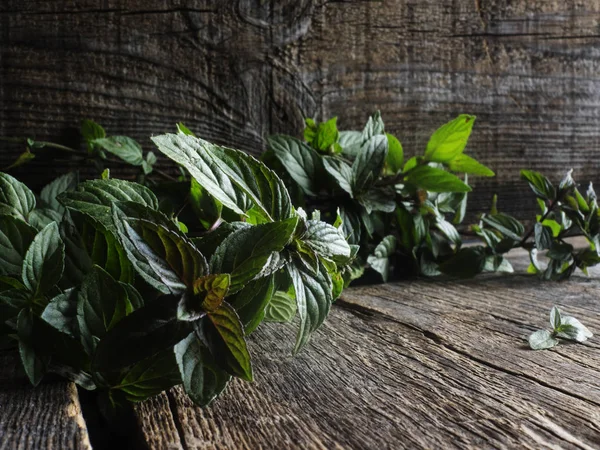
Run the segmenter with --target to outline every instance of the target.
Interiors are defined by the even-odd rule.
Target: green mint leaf
[[[296,314],[297,307],[296,304],[296,299],[288,293],[281,291],[276,291],[267,307],[265,316],[265,320],[269,322],[287,323],[292,321]]]
[[[186,126],[181,122],[180,122],[178,123],[177,124],[177,129],[179,134],[181,134],[195,137],[195,134]]]
[[[481,273],[485,265],[486,256],[483,247],[467,247],[459,250],[456,254],[446,261],[439,265],[439,270],[444,274],[460,278],[469,278]]]
[[[29,150],[29,148],[27,148],[24,152],[20,154],[14,162],[5,168],[5,170],[9,170],[22,166],[26,164],[30,161],[34,159],[35,159],[36,155]]]
[[[201,306],[206,311],[214,311],[220,307],[224,299],[228,294],[231,278],[229,274],[213,274],[211,275],[207,275],[196,280],[193,287],[194,296],[202,299]]]
[[[177,320],[177,310],[181,296],[162,296],[130,314],[117,323],[98,343],[92,367],[98,371],[112,371],[127,367],[172,347],[186,337],[193,329],[192,323]],[[122,343],[127,343],[126,347]]]
[[[243,326],[234,308],[226,302],[223,302],[218,309],[209,312],[204,322],[203,331],[205,332],[211,353],[219,365],[230,374],[251,382],[253,378],[252,373],[251,361],[246,342]]]
[[[362,143],[366,142],[374,136],[379,135],[383,135],[385,127],[379,111],[377,111],[374,115],[370,117],[362,132]]]
[[[563,316],[561,318],[559,327],[555,330],[557,331],[557,336],[562,337],[580,342],[584,342],[589,338],[593,337],[593,333],[578,320],[573,317],[569,316]]]
[[[488,272],[492,272],[513,273],[514,269],[508,260],[501,255],[488,255],[485,260],[484,271]]]
[[[316,123],[314,119],[310,118],[305,118],[305,125],[306,125],[303,133],[305,141],[309,144],[313,145],[314,140],[315,141],[317,134],[317,130],[318,128]]]
[[[176,224],[160,212],[133,202],[115,202],[113,206],[113,218],[118,234],[129,259],[138,273],[152,286],[164,293],[180,293],[187,289],[192,287],[195,280],[208,273],[208,266],[204,257],[187,237],[179,229]]]
[[[470,192],[471,188],[456,176],[444,170],[426,165],[421,165],[411,170],[405,179],[407,183],[412,184],[422,189],[433,192]]]
[[[301,237],[302,241],[319,255],[328,258],[350,258],[350,247],[340,230],[322,221],[308,220],[306,223],[306,230]]]
[[[528,182],[531,188],[535,195],[542,199],[550,201],[554,201],[556,197],[556,191],[554,187],[550,181],[544,176],[538,172],[533,171],[529,170],[521,170],[521,178]]]
[[[566,262],[570,260],[572,256],[574,250],[572,245],[567,243],[562,243],[555,241],[553,241],[547,253],[547,257],[560,262]]]
[[[284,221],[264,224],[238,230],[229,235],[219,246],[211,258],[210,265],[212,272],[219,273],[231,273],[230,293],[233,294],[237,292],[248,282],[256,278],[268,275],[281,267],[282,261],[279,260],[278,254],[291,239],[298,223],[298,218],[291,218]]]
[[[181,383],[182,379],[179,372],[178,362],[175,353],[171,348],[154,355],[139,362],[132,367],[128,368],[116,385],[111,387],[113,391],[117,389],[125,394],[125,398],[132,402],[139,402],[156,395],[171,388],[172,387]]]
[[[312,142],[313,147],[319,151],[323,153],[330,151],[330,149],[337,141],[339,137],[339,133],[337,127],[337,116],[325,122],[319,123],[318,128],[317,126],[316,134]]]
[[[249,207],[244,193],[237,190],[229,177],[221,169],[212,153],[212,144],[189,135],[183,134],[175,135],[171,133],[159,136],[153,137],[153,141],[159,150],[166,156],[186,168],[194,179],[216,199],[228,208],[239,214],[244,214]]]
[[[77,294],[77,320],[83,346],[88,354],[93,354],[99,340],[118,323],[133,311],[133,307],[124,288],[105,271],[96,265],[92,270],[83,280]]]
[[[49,362],[49,358],[38,354],[34,348],[34,318],[32,312],[24,308],[19,314],[17,322],[17,333],[19,340],[19,352],[23,367],[28,378],[33,386],[37,386],[41,380],[46,371],[46,367]]]
[[[192,241],[194,244],[203,255],[213,255],[218,247],[225,239],[235,231],[242,229],[250,228],[253,226],[245,222],[233,222],[220,224],[218,228],[198,238],[193,238]]]
[[[4,215],[0,215],[0,249],[0,276],[13,275],[21,275],[23,262],[27,250],[36,235],[36,230],[25,222],[15,217]]]
[[[574,191],[575,197],[579,208],[582,212],[587,213],[590,211],[589,206],[587,202],[577,188],[575,188]],[[544,213],[545,211],[541,212]]]
[[[231,379],[231,376],[218,367],[214,359],[207,348],[198,338],[195,333],[191,333],[175,346],[174,350],[184,388],[186,393],[195,404],[202,407],[209,405],[225,388]]]
[[[94,141],[98,139],[102,139],[106,137],[106,133],[103,127],[95,122],[88,119],[83,120],[81,125],[80,132],[87,145],[89,150],[91,150]]]
[[[394,190],[391,186],[384,187],[372,188],[358,195],[357,200],[365,209],[369,215],[373,211],[380,211],[389,213],[394,212],[397,206],[396,201],[396,194]]]
[[[72,172],[59,177],[44,187],[41,192],[40,197],[41,199],[48,207],[57,212],[62,216],[65,210],[64,206],[58,201],[57,197],[64,192],[72,191],[77,187],[78,181],[78,173]]]
[[[34,294],[34,297],[45,293],[56,284],[57,284],[61,277],[64,269],[65,249],[64,244],[61,239],[57,223],[51,223],[35,236],[24,257],[22,271],[22,277],[24,285]]]
[[[315,196],[318,194],[319,190],[321,166],[319,155],[310,147],[299,140],[289,136],[279,135],[269,137],[268,141],[269,147],[293,180],[298,184],[305,194]]]
[[[377,134],[368,139],[363,145],[352,166],[353,180],[353,192],[358,192],[368,187],[377,180],[382,170],[388,151],[388,141],[385,135]]]
[[[538,250],[544,250],[550,248],[553,242],[552,238],[553,236],[551,228],[543,225],[537,221],[534,228],[535,235],[535,245]]]
[[[110,178],[110,170],[111,169],[107,168],[102,171],[100,179],[103,180],[109,180]]]
[[[466,146],[475,121],[475,116],[467,115],[463,114],[439,128],[431,137],[428,143],[424,158],[428,161],[443,163],[451,161],[463,152]]]
[[[190,188],[190,195],[189,197],[190,203],[194,212],[204,228],[208,229],[221,218],[222,210],[222,204],[211,195],[192,177]]]
[[[243,325],[246,336],[253,332],[260,324],[265,317],[265,310],[271,299],[275,290],[275,273],[269,276],[257,279],[248,283],[237,295],[228,298],[228,302],[235,308]]]
[[[294,288],[298,313],[300,320],[300,326],[297,337],[294,353],[298,353],[308,341],[312,333],[323,323],[329,312],[333,299],[332,291],[333,287],[331,279],[326,269],[322,266],[316,276],[310,272],[301,264],[296,261],[294,261],[286,266]]]
[[[402,170],[402,167],[404,163],[404,155],[402,146],[398,139],[394,136],[386,132],[386,136],[388,141],[388,151],[387,156],[385,162],[385,166],[387,170],[390,174],[395,174]]]
[[[573,169],[570,169],[561,181],[559,185],[559,190],[561,193],[563,195],[572,191],[575,186],[575,182],[572,177],[572,175]]]
[[[491,177],[495,176],[494,172],[468,155],[463,154],[459,154],[447,163],[449,169],[454,172],[458,172],[463,173],[482,176]]]
[[[363,136],[362,132],[356,131],[341,131],[339,137],[338,143],[342,148],[342,154],[347,157],[353,159],[357,156],[361,149],[363,142]]]
[[[90,142],[95,146],[118,157],[129,164],[136,166],[141,166],[144,161],[142,148],[138,142],[131,138],[124,136],[115,136],[106,138],[96,139]]]
[[[556,306],[554,306],[551,311],[550,314],[550,324],[553,330],[557,331],[561,324],[561,314],[559,308]]]
[[[529,343],[531,349],[536,350],[541,350],[548,349],[554,347],[558,344],[558,340],[553,337],[552,333],[546,330],[540,330],[531,334],[528,339]]]
[[[396,236],[390,235],[384,238],[376,247],[373,254],[368,257],[367,262],[371,268],[381,274],[383,281],[386,282],[389,276],[390,261],[390,257],[395,253],[397,244]]]
[[[101,224],[104,228],[112,232],[115,232],[111,211],[111,207],[114,202],[125,201],[130,201],[135,202],[153,209],[158,209],[158,200],[151,190],[137,183],[114,179],[107,180],[92,180],[81,183],[75,192],[65,192],[59,195],[59,201],[69,209],[80,212],[94,221]]]
[[[8,174],[0,172],[0,214],[11,215],[26,221],[30,213],[36,207],[36,201],[33,192],[26,186]]]
[[[501,213],[491,215],[486,215],[482,216],[482,222],[500,232],[502,235],[515,241],[519,241],[524,232],[524,227],[519,221],[508,215]]]
[[[322,159],[323,165],[328,174],[332,177],[340,188],[352,196],[353,171],[350,165],[342,159],[334,156],[324,156]]]
[[[79,330],[77,322],[77,304],[78,288],[72,288],[63,292],[50,300],[43,312],[41,318],[50,325],[59,331],[68,335],[75,337],[79,335]]]

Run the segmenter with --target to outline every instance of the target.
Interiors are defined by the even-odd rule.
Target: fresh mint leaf
[[[277,254],[289,243],[297,225],[298,219],[292,218],[283,221],[264,224],[238,230],[229,235],[219,246],[211,258],[210,265],[212,272],[231,274],[230,294],[235,294],[248,282],[256,278],[269,275],[280,268],[282,263]]]
[[[308,220],[306,223],[306,230],[301,237],[302,241],[319,255],[328,258],[350,258],[350,249],[349,245],[344,237],[338,229],[322,221]]]
[[[195,404],[202,407],[209,405],[225,388],[231,379],[231,376],[218,367],[214,359],[207,348],[198,338],[195,333],[191,333],[175,346],[174,350],[184,388],[186,393]]]
[[[0,214],[5,214],[13,216],[26,221],[30,213],[36,206],[36,201],[33,192],[26,186],[8,174],[0,172]]]
[[[370,186],[370,184],[376,181],[384,165],[388,152],[388,141],[385,135],[377,134],[367,140],[363,145],[352,166],[353,182],[353,187],[352,192],[358,192]]]
[[[491,177],[496,176],[494,172],[468,155],[463,154],[459,154],[447,163],[448,167],[451,171],[456,172],[483,176],[487,177]]]
[[[34,318],[32,312],[24,308],[19,314],[18,318],[17,333],[19,341],[19,353],[23,367],[28,378],[33,386],[37,386],[46,372],[46,368],[49,362],[49,358],[36,352],[34,348],[35,343],[33,334],[34,332]]]
[[[296,304],[296,299],[288,293],[281,291],[276,291],[267,307],[265,316],[265,320],[269,322],[287,323],[292,321],[296,314],[297,307]]]
[[[456,176],[444,170],[426,165],[421,165],[411,169],[405,180],[408,183],[431,192],[470,192],[471,188]]]
[[[334,156],[325,156],[322,160],[324,168],[328,174],[332,177],[340,188],[352,196],[353,192],[352,188],[353,180],[353,171],[352,166],[342,159]]]
[[[535,195],[544,200],[554,201],[556,195],[556,191],[554,187],[550,181],[544,176],[538,172],[529,170],[521,170],[521,178],[528,182],[531,188]]]
[[[382,277],[383,281],[386,282],[389,276],[390,262],[390,257],[396,252],[397,241],[396,237],[392,235],[388,235],[378,244],[373,253],[373,254],[368,257],[367,261],[371,268],[378,272]]]
[[[275,274],[254,280],[248,283],[236,296],[227,298],[228,300],[236,310],[243,325],[246,336],[253,332],[260,324],[265,317],[265,310],[272,298],[275,290]]]
[[[136,166],[141,166],[144,161],[142,148],[138,142],[131,138],[124,136],[114,136],[112,137],[96,139],[90,142],[95,146],[118,157],[129,164]]]
[[[211,195],[192,177],[190,188],[190,203],[194,212],[204,228],[209,229],[218,221],[221,219],[222,211],[222,204]]]
[[[22,271],[22,277],[24,285],[32,292],[35,297],[46,293],[51,288],[58,283],[62,275],[64,269],[65,249],[64,244],[61,239],[57,223],[51,223],[35,236],[24,257]]]
[[[584,342],[589,338],[593,337],[593,333],[578,320],[573,317],[569,316],[564,316],[560,318],[560,325],[555,328],[558,337],[562,337],[580,342]]]
[[[72,191],[77,187],[78,181],[78,173],[72,172],[59,177],[44,187],[39,195],[41,199],[48,207],[57,212],[62,216],[65,210],[64,206],[58,201],[57,197],[64,192]]]
[[[444,274],[460,278],[469,278],[481,273],[485,265],[486,256],[482,247],[467,247],[459,250],[456,254],[446,261],[439,265],[439,270]]]
[[[252,373],[251,360],[245,339],[245,332],[238,316],[233,307],[224,301],[217,309],[208,313],[204,323],[203,330],[205,332],[211,353],[219,365],[230,374],[251,382],[253,378]]]
[[[0,215],[0,276],[13,275],[21,275],[23,262],[27,250],[36,235],[36,230],[25,222],[12,216]]]
[[[361,149],[363,142],[363,133],[359,131],[341,131],[339,137],[338,143],[342,148],[342,154],[347,157],[353,159],[357,156]]]
[[[558,340],[553,337],[552,333],[546,330],[540,330],[533,333],[529,336],[529,344],[532,350],[541,350],[548,349],[554,347],[558,344]]]
[[[551,311],[550,314],[550,323],[553,330],[557,330],[560,327],[561,323],[561,313],[558,307],[554,306]]]
[[[93,142],[98,139],[102,139],[106,137],[106,133],[103,127],[97,123],[91,120],[87,119],[82,121],[80,132],[88,147],[88,150],[91,151],[93,146]]]
[[[320,189],[320,174],[322,170],[322,165],[318,154],[310,147],[304,143],[292,137],[280,135],[275,135],[268,138],[269,147],[291,177],[301,188],[305,194],[315,196],[317,195]]]
[[[373,116],[369,117],[368,121],[363,130],[362,135],[362,139],[363,143],[369,140],[374,136],[379,135],[383,135],[385,127],[379,111],[377,111]]]
[[[425,160],[434,162],[443,163],[450,162],[464,151],[475,121],[475,116],[467,115],[461,115],[440,128],[431,136],[424,156]]]
[[[339,133],[337,127],[337,117],[333,117],[333,118],[325,122],[319,123],[318,128],[317,126],[316,134],[312,143],[315,148],[322,153],[326,152],[330,152],[332,146],[337,142],[339,137]]]
[[[386,136],[388,141],[388,151],[387,156],[385,162],[385,166],[387,170],[390,174],[395,174],[402,170],[404,162],[404,155],[402,146],[399,140],[394,136],[386,132]]]
[[[534,227],[534,231],[535,243],[537,250],[544,250],[550,248],[552,244],[553,240],[553,234],[551,228],[543,225],[541,223],[537,222]]]

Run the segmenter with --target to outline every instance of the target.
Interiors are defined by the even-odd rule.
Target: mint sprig
[[[531,349],[538,350],[542,350],[552,348],[558,345],[561,339],[565,339],[575,341],[581,343],[592,337],[593,333],[578,320],[570,316],[563,316],[558,307],[554,306],[550,313],[550,324],[553,331],[545,330],[540,330],[533,333],[529,336],[528,341]]]

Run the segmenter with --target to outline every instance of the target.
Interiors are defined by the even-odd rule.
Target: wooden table
[[[557,448],[594,449],[600,447],[600,280],[577,277],[566,283],[540,282],[535,277],[522,275],[492,275],[466,281],[437,281],[423,280],[347,289],[310,345],[294,359],[290,356],[295,327],[265,323],[251,338],[256,381],[251,384],[235,381],[218,401],[204,410],[193,406],[179,387],[136,406],[131,434],[139,437],[141,446],[153,449],[268,448]],[[0,449],[31,448],[86,448],[90,447],[75,388],[70,383],[56,382],[33,389],[11,379],[10,361],[5,357],[0,363]],[[549,309],[555,304],[578,318],[599,336],[583,344],[563,343],[551,351],[531,351],[525,339],[534,330],[548,326]]]

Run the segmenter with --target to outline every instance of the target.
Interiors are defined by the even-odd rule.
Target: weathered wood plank
[[[13,352],[0,352],[0,450],[51,449],[91,449],[86,425],[82,414],[75,384],[68,382],[51,382],[43,383],[35,388],[31,387],[21,371],[17,369],[19,367],[18,360]]]
[[[535,352],[526,347],[527,334],[546,325],[549,310],[555,303],[582,320],[594,331],[600,330],[599,304],[600,284],[596,281],[575,280],[564,284],[538,282],[532,277],[489,277],[477,280],[445,283],[421,281],[348,289],[308,348],[294,359],[289,356],[294,330],[290,327],[267,324],[252,337],[252,352],[255,358],[255,384],[233,383],[224,396],[207,409],[195,408],[179,389],[168,392],[169,407],[161,411],[174,418],[179,439],[174,442],[148,430],[147,438],[157,448],[257,448],[566,448],[591,449],[600,446],[600,346],[595,338],[583,345],[562,344],[553,351]],[[151,431],[168,425],[158,419],[160,412],[139,409],[138,415],[141,426]]]
[[[306,0],[195,0],[187,1],[129,0],[83,1],[7,0],[0,3],[0,135],[34,135],[77,146],[76,124],[86,116],[104,123],[111,133],[132,135],[150,149],[149,135],[171,130],[180,119],[205,138],[258,154],[264,147],[264,138],[273,131],[300,135],[303,115],[326,117],[337,114],[343,128],[361,127],[369,113],[380,108],[391,132],[399,136],[409,156],[422,151],[433,129],[462,111],[477,114],[478,120],[468,151],[497,172],[496,179],[476,179],[470,207],[472,211],[487,210],[492,193],[500,192],[499,208],[523,218],[533,218],[535,199],[522,193],[526,185],[518,180],[520,167],[542,170],[555,179],[572,166],[579,182],[598,181],[600,162],[596,156],[600,131],[600,68],[599,49],[600,0],[582,2],[485,0],[386,0],[381,2],[358,0],[334,1]],[[48,169],[49,159],[42,158],[27,169],[15,173],[40,186],[67,167]],[[17,155],[16,148],[1,146],[0,168]]]

